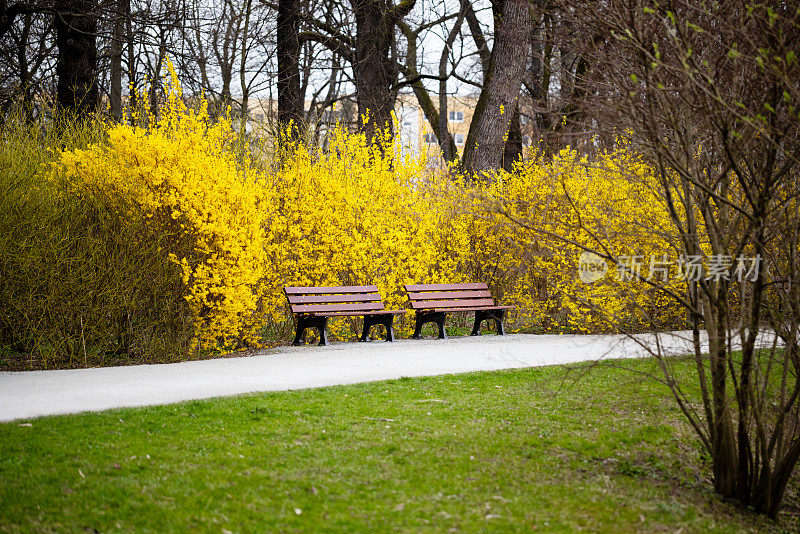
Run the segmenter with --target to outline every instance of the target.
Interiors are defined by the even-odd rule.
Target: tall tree
[[[303,129],[304,107],[304,95],[301,91],[300,62],[301,43],[299,37],[301,0],[278,0],[277,30],[277,54],[278,70],[277,74],[278,102],[278,123],[281,130],[286,129],[290,123],[294,125],[294,134]]]
[[[123,51],[125,40],[125,26],[126,18],[130,16],[130,0],[115,0],[112,15],[112,21],[113,27],[111,39],[110,64],[110,112],[112,117],[117,120],[122,120],[122,89],[123,69],[122,65]]]
[[[512,119],[516,109],[530,43],[531,17],[530,11],[531,5],[530,0],[503,0],[498,5],[495,12],[495,37],[484,85],[475,108],[462,160],[465,171],[470,174],[502,168],[505,145]]]
[[[9,5],[7,0],[0,0],[0,38],[4,36],[12,27],[17,16],[23,13],[28,13],[36,10],[35,8],[27,2],[21,1]]]
[[[28,11],[19,15],[16,23],[6,34],[6,42],[10,47],[0,50],[0,87],[4,88],[0,105],[4,110],[10,108],[13,104],[21,102],[23,111],[27,120],[32,121],[37,114],[38,104],[49,99],[42,98],[47,92],[48,85],[47,81],[52,75],[52,51],[55,45],[51,37],[53,30],[53,17],[49,14],[42,14]]]
[[[356,22],[356,38],[353,62],[359,116],[365,119],[363,128],[369,139],[373,138],[376,134],[392,127],[392,113],[396,96],[399,66],[391,53],[395,42],[395,29],[399,20],[408,14],[415,5],[416,0],[402,0],[398,5],[393,5],[390,0],[350,0]]]
[[[412,28],[409,24],[402,20],[398,21],[398,26],[404,35],[407,45],[405,63],[399,67],[406,79],[405,83],[410,85],[425,118],[432,127],[432,131],[436,133],[439,145],[445,158],[449,154],[455,156],[458,150],[452,135],[447,127],[443,128],[440,122],[442,115],[437,109],[435,104],[423,82],[424,76],[418,72],[418,52],[417,41],[421,33],[433,25],[444,22],[451,17],[445,16],[438,20]]]
[[[575,81],[600,86],[615,98],[597,98],[594,107],[603,111],[601,124],[613,126],[613,133],[623,137],[654,167],[657,183],[646,185],[659,190],[676,249],[688,260],[710,254],[706,268],[701,260],[699,276],[687,277],[686,287],[679,294],[663,286],[657,288],[684,305],[692,324],[697,379],[689,380],[674,371],[670,358],[658,357],[666,381],[711,459],[714,489],[719,495],[774,518],[779,512],[789,480],[800,458],[800,253],[797,246],[800,239],[800,67],[796,51],[800,36],[800,11],[795,3],[735,1],[700,3],[687,0],[610,0],[601,3],[587,2],[574,11],[582,15],[571,23],[588,25],[586,34],[602,36],[590,57],[599,78]],[[775,342],[759,351],[757,339],[764,325]],[[699,391],[702,403],[689,403],[690,391]],[[708,348],[701,346],[701,331],[707,332]],[[735,258],[750,258],[740,264]]]
[[[448,162],[453,161],[457,155],[453,145],[448,142],[449,133],[448,128],[448,93],[447,89],[448,75],[448,64],[452,51],[453,45],[457,36],[460,32],[468,7],[470,7],[470,0],[461,0],[458,15],[446,38],[442,52],[440,56],[438,73],[439,77],[439,121],[437,135],[444,160]]]
[[[87,116],[97,109],[99,93],[97,79],[97,0],[68,0],[57,4],[55,19],[56,41],[58,48],[58,56],[56,69],[57,77],[57,102],[60,109],[64,112],[78,116]]]
[[[2,92],[0,105],[3,113],[16,103],[20,103],[27,120],[33,120],[37,112],[37,102],[51,102],[52,98],[39,98],[39,96],[49,96],[51,86],[46,81],[51,78],[54,61],[52,53],[55,44],[51,36],[53,32],[53,21],[52,12],[45,9],[48,5],[31,2],[17,2],[11,5],[3,0],[0,4],[0,40],[4,45],[0,50],[0,84]]]

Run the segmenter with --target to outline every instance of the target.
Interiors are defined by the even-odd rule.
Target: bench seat
[[[387,341],[394,341],[393,320],[395,315],[405,314],[405,310],[386,310],[376,285],[362,286],[301,287],[291,286],[283,287],[296,321],[296,334],[292,345],[301,345],[304,332],[309,328],[316,328],[319,333],[319,345],[327,345],[326,327],[328,318],[343,316],[361,316],[364,320],[363,332],[358,341],[367,341],[371,326],[383,325],[387,332]]]
[[[342,316],[369,316],[390,314],[397,315],[406,313],[406,310],[383,310],[379,311],[359,312],[352,311],[332,312],[321,314],[311,313],[306,315],[315,316],[325,316],[329,317]]]
[[[447,313],[460,312],[468,312],[484,310],[502,310],[515,309],[516,306],[507,305],[505,306],[498,306],[476,307],[470,307],[448,308],[438,308],[434,310]]]
[[[459,284],[406,284],[405,288],[412,308],[415,312],[415,326],[414,339],[420,339],[422,326],[429,322],[436,323],[439,329],[439,339],[447,339],[444,324],[448,313],[461,312],[475,312],[475,319],[471,336],[480,335],[480,324],[487,319],[496,322],[498,335],[504,335],[503,319],[506,311],[516,307],[508,305],[497,305],[489,292],[487,284],[483,283],[461,283]]]

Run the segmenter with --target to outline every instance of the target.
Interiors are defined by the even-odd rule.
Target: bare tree
[[[442,156],[445,161],[453,161],[457,155],[454,149],[454,146],[447,142],[448,137],[450,134],[447,127],[448,123],[448,102],[447,104],[448,92],[447,88],[448,80],[448,65],[452,52],[452,48],[456,38],[460,31],[467,11],[471,6],[469,0],[461,0],[457,18],[447,35],[440,57],[438,69],[439,81],[439,119],[438,124],[437,137],[440,141],[440,146],[442,150]]]
[[[110,79],[109,88],[110,113],[113,118],[121,121],[123,113],[123,89],[122,85],[123,75],[123,53],[125,41],[126,18],[130,16],[130,0],[115,0],[112,9],[112,25],[113,27],[111,37],[109,75]]]
[[[350,0],[356,23],[356,38],[353,66],[357,96],[359,116],[366,118],[364,130],[370,139],[383,130],[392,128],[391,114],[394,107],[399,70],[395,58],[391,54],[395,44],[395,29],[399,20],[409,13],[417,0],[403,0],[395,6],[388,0]]]
[[[19,15],[0,41],[5,44],[0,51],[0,87],[2,91],[0,105],[4,111],[16,103],[20,103],[27,120],[32,121],[38,114],[38,104],[53,100],[47,98],[53,85],[48,83],[53,76],[55,42],[52,38],[53,28],[53,15],[46,13],[38,13],[27,11]]]
[[[406,41],[406,55],[404,64],[398,66],[406,79],[402,85],[410,85],[425,118],[430,124],[437,137],[439,145],[442,149],[442,153],[446,160],[449,154],[454,158],[457,153],[457,148],[446,123],[441,124],[442,117],[447,121],[447,117],[438,110],[428,90],[424,85],[423,80],[431,77],[420,74],[419,67],[420,61],[418,57],[418,43],[421,35],[432,27],[442,24],[454,17],[446,13],[432,21],[423,21],[413,27],[406,21],[398,21],[398,27],[401,31]],[[448,77],[453,73],[449,72]]]
[[[483,89],[475,108],[463,155],[463,167],[468,174],[501,168],[506,139],[520,91],[525,64],[528,54],[531,23],[530,4],[527,0],[502,0],[495,13],[495,37]]]
[[[277,74],[278,96],[278,123],[281,130],[293,124],[296,132],[304,130],[303,126],[304,110],[304,94],[301,90],[300,67],[300,58],[301,46],[299,34],[300,30],[300,0],[279,0],[278,6],[277,29],[277,52],[278,70]]]
[[[581,25],[599,47],[587,57],[594,70],[575,82],[589,92],[602,83],[594,104],[615,134],[629,138],[630,146],[641,152],[656,171],[660,195],[674,231],[674,246],[687,258],[701,258],[704,250],[710,252],[703,275],[689,278],[683,293],[659,284],[658,288],[686,308],[693,326],[694,356],[699,382],[688,383],[675,372],[672,361],[654,347],[666,381],[712,460],[715,492],[774,518],[780,509],[787,483],[800,457],[800,289],[800,165],[800,65],[794,49],[800,40],[800,11],[790,2],[753,3],[743,0],[715,3],[683,1],[612,0],[578,6],[572,23]],[[757,337],[765,325],[777,344],[757,351]],[[699,385],[701,404],[693,402],[689,391]],[[604,245],[596,249],[609,260],[617,261]],[[708,353],[700,341],[703,329],[707,333]],[[745,278],[733,275],[747,269]]]
[[[56,64],[57,85],[56,90],[56,103],[64,113],[85,116],[93,112],[98,105],[97,66],[97,49],[96,34],[99,9],[96,0],[72,0],[61,2],[43,0],[17,1],[11,5],[4,1],[0,5],[0,38],[5,37],[18,21],[22,20],[22,28],[16,51],[20,78],[23,85],[31,86],[29,62],[27,47],[29,34],[34,14],[47,14],[53,16],[55,33],[55,43],[58,49]],[[39,67],[44,60],[35,60]]]

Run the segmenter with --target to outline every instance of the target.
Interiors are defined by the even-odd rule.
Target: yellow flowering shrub
[[[609,261],[610,274],[589,284],[579,281],[578,258],[585,249],[599,250],[611,257],[665,255],[675,256],[674,240],[650,170],[625,147],[589,160],[568,149],[550,159],[533,157],[510,173],[500,171],[482,181],[467,181],[449,172],[430,170],[424,157],[404,154],[388,135],[373,145],[362,136],[338,128],[328,133],[325,149],[282,142],[278,154],[242,155],[243,140],[227,118],[212,122],[203,103],[196,111],[185,107],[174,75],[159,116],[147,125],[108,124],[105,139],[82,149],[63,150],[50,169],[50,181],[67,195],[108,196],[119,200],[129,218],[143,221],[149,229],[141,234],[163,236],[157,247],[180,275],[179,286],[190,313],[196,351],[259,343],[268,329],[286,339],[293,323],[282,287],[377,284],[388,308],[405,308],[404,284],[471,281],[486,281],[499,301],[518,305],[509,318],[519,327],[594,332],[651,326],[678,327],[683,319],[676,307],[644,281],[614,277],[616,267]],[[344,318],[329,322],[333,338],[352,339],[358,319]],[[397,324],[399,336],[410,333],[410,314]]]
[[[465,248],[468,216],[452,214],[448,193],[460,187],[444,175],[429,174],[424,158],[402,156],[389,138],[370,146],[364,136],[337,129],[331,133],[327,150],[314,150],[300,144],[288,151],[282,165],[267,180],[265,204],[266,222],[264,243],[267,261],[262,297],[264,313],[269,321],[286,323],[290,317],[282,289],[286,285],[298,286],[377,285],[388,308],[397,309],[406,306],[403,284],[457,281],[464,277],[459,268],[461,251]],[[353,336],[352,319],[329,322],[332,335],[341,339]],[[397,330],[405,332],[402,322]]]
[[[495,269],[505,277],[500,283],[508,300],[518,305],[523,321],[550,329],[555,328],[581,332],[615,331],[621,328],[635,330],[653,326],[664,327],[682,327],[683,314],[670,298],[633,274],[639,265],[639,275],[680,292],[680,283],[674,263],[678,256],[675,239],[652,170],[622,145],[618,150],[601,154],[590,160],[567,148],[546,162],[540,155],[518,166],[513,173],[498,172],[480,192],[491,206],[499,206],[497,218],[489,218],[480,233],[492,237],[487,244],[505,252],[497,257]],[[609,272],[590,283],[580,281],[578,260],[585,251],[595,251],[610,258],[604,262]],[[662,269],[650,271],[652,257],[658,261],[653,265]]]
[[[608,261],[608,274],[593,283],[583,283],[578,276],[579,255],[586,249],[602,251],[612,257],[639,256],[642,276],[647,276],[650,256],[676,258],[677,252],[651,170],[623,147],[589,161],[570,149],[547,161],[540,157],[517,167],[513,173],[499,172],[482,181],[470,182],[427,169],[423,158],[403,157],[388,139],[371,147],[362,136],[337,129],[332,135],[325,152],[298,145],[288,150],[284,162],[267,179],[266,269],[262,297],[266,321],[289,326],[291,318],[281,288],[286,285],[356,285],[376,283],[390,308],[405,307],[403,284],[470,281],[486,281],[499,301],[519,307],[510,317],[518,327],[589,332],[683,326],[683,313],[663,294],[644,281],[619,275],[620,268]],[[354,336],[353,319],[331,321],[331,333],[342,340]],[[679,291],[681,283],[673,266],[667,284]],[[400,319],[399,334],[409,333],[410,321]]]
[[[518,306],[508,317],[513,330],[600,332],[684,327],[685,313],[652,284],[626,274],[614,261],[637,257],[644,277],[650,272],[650,256],[669,259],[669,280],[653,280],[683,294],[686,282],[677,276],[678,239],[671,226],[653,172],[626,146],[587,159],[569,148],[550,158],[534,155],[510,172],[500,171],[480,180],[465,180],[454,172],[429,169],[424,156],[408,156],[387,135],[375,145],[341,128],[328,132],[324,149],[285,142],[272,153],[265,146],[249,144],[227,119],[211,120],[202,102],[196,111],[185,106],[174,75],[158,117],[133,117],[133,124],[95,124],[85,141],[41,154],[37,131],[23,144],[6,126],[0,158],[13,168],[0,199],[11,214],[27,214],[21,224],[12,215],[0,219],[7,237],[0,240],[4,284],[0,283],[4,314],[0,314],[0,353],[7,346],[21,353],[38,353],[43,365],[94,365],[114,362],[119,354],[131,361],[173,361],[193,352],[260,344],[265,338],[285,340],[291,335],[292,318],[282,288],[288,285],[377,285],[388,308],[406,308],[405,283],[487,282],[498,301]],[[602,252],[608,272],[589,283],[580,280],[580,255],[588,249]],[[353,339],[359,319],[345,318],[329,322],[332,338]],[[411,333],[411,313],[396,322],[399,336]],[[37,166],[23,165],[24,154],[38,154]],[[35,176],[23,182],[14,176]],[[46,146],[63,147],[61,140]]]
[[[164,251],[172,262],[180,266],[187,300],[193,313],[197,347],[203,349],[226,346],[239,341],[254,342],[259,325],[253,316],[258,300],[258,284],[263,275],[265,264],[264,236],[265,220],[263,178],[255,169],[244,169],[237,163],[232,146],[235,136],[230,120],[211,121],[204,105],[197,111],[187,109],[181,98],[180,89],[173,69],[173,80],[158,120],[148,128],[119,124],[108,127],[106,141],[81,150],[68,150],[62,153],[54,165],[53,177],[66,185],[69,190],[112,193],[130,203],[132,216],[145,216],[155,227],[174,232],[176,236]]]

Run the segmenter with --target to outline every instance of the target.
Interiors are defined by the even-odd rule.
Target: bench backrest
[[[427,310],[467,308],[489,306],[494,306],[494,301],[489,291],[486,283],[461,283],[457,284],[425,284],[405,285],[412,309],[423,309]]]
[[[384,305],[377,287],[373,285],[365,286],[308,287],[285,287],[284,291],[291,306],[291,312],[301,314],[347,312],[358,312],[384,310]]]

